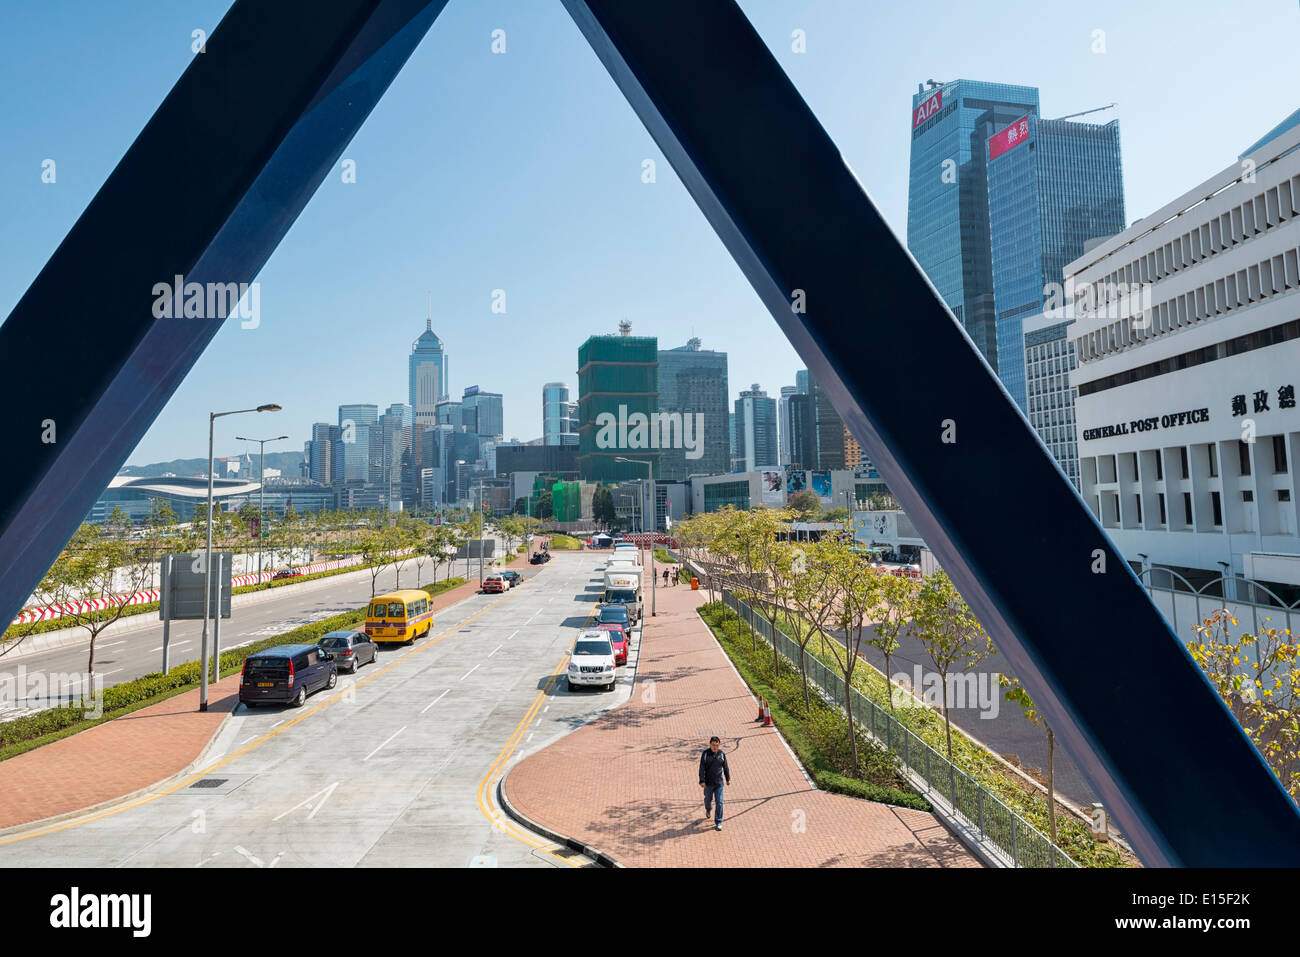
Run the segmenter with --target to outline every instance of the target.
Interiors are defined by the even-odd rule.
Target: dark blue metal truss
[[[1300,816],[1142,590],[1137,580],[877,210],[790,81],[732,0],[562,0],[745,274],[1027,687],[1060,739],[1148,865],[1294,865],[1300,857]],[[15,612],[217,329],[151,317],[151,287],[177,273],[199,281],[250,282],[445,3],[392,0],[264,3],[238,1],[0,330],[0,354],[11,358],[6,398],[22,439],[13,443],[17,467],[0,473],[0,616]],[[69,378],[54,380],[23,369],[12,357],[37,354],[56,330]],[[40,422],[58,422],[58,444],[40,444]],[[238,135],[192,137],[194,124]],[[791,310],[799,289],[807,312]],[[941,441],[950,421],[957,441]]]

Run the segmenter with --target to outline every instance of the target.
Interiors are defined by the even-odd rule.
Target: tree
[[[787,504],[787,508],[796,515],[799,521],[811,521],[820,517],[823,511],[820,499],[816,493],[810,489],[805,489],[789,497]]]
[[[548,490],[541,493],[538,497],[536,509],[536,517],[540,519],[552,518],[553,514],[552,493]]]
[[[385,550],[388,561],[395,569],[395,587],[400,589],[400,580],[401,570],[412,557],[412,547],[414,543],[414,536],[410,525],[404,521],[385,530],[384,537],[386,544]]]
[[[421,587],[422,567],[431,556],[429,546],[432,536],[432,527],[422,521],[412,522],[410,532],[411,546],[413,550],[412,557],[417,567],[417,589]]]
[[[795,547],[794,572],[789,588],[782,595],[790,613],[787,620],[790,636],[800,647],[799,663],[806,713],[812,713],[806,666],[806,650],[813,636],[825,637],[825,625],[834,606],[830,598],[831,591],[829,579],[833,565],[820,542]]]
[[[823,521],[837,523],[846,523],[851,519],[847,507],[841,506],[828,511],[821,517]]]
[[[129,537],[130,521],[120,509],[115,509],[103,526],[83,522],[49,570],[38,589],[53,604],[66,605],[65,616],[76,626],[85,628],[90,636],[87,671],[94,675],[96,639],[105,629],[120,619],[125,607],[125,598],[144,587],[144,574],[152,575],[152,565],[139,559]],[[86,604],[95,599],[109,599],[102,608]]]
[[[916,592],[914,617],[909,632],[921,641],[940,678],[948,759],[952,760],[949,674],[958,669],[968,670],[996,651],[989,636],[944,571],[940,570],[925,578]]]
[[[831,617],[839,626],[844,638],[843,645],[833,640],[827,645],[836,661],[844,687],[844,705],[848,719],[848,728],[854,776],[859,774],[859,759],[855,723],[852,706],[852,679],[858,661],[864,633],[869,627],[873,611],[879,605],[880,574],[853,546],[851,542],[839,536],[824,536],[818,544],[821,553],[830,566],[828,582],[832,589],[829,599],[833,606]]]
[[[878,595],[879,602],[875,612],[876,623],[866,639],[867,643],[880,651],[884,659],[884,671],[889,692],[889,705],[892,713],[895,707],[891,660],[900,645],[898,640],[912,617],[918,584],[915,580],[902,576],[890,574],[881,574]]]
[[[1195,628],[1201,640],[1191,643],[1188,650],[1289,794],[1300,801],[1300,712],[1296,709],[1300,696],[1300,649],[1290,631],[1267,627],[1254,634],[1247,632],[1234,640],[1228,632],[1229,625],[1236,626],[1238,621],[1222,608]]]
[[[1027,721],[1031,724],[1045,728],[1048,744],[1047,776],[1049,828],[1050,838],[1054,844],[1057,840],[1056,807],[1054,787],[1054,733],[1041,714],[1033,700],[1019,680],[1005,675],[999,675],[999,684],[1004,690],[1004,700],[1018,704],[1021,708]]]
[[[371,574],[372,582],[371,598],[377,593],[377,579],[387,563],[387,551],[388,543],[384,530],[371,527],[366,529],[357,542],[359,553]]]
[[[592,507],[593,517],[596,522],[605,527],[611,527],[616,523],[618,518],[612,493],[609,488],[602,484],[597,486],[593,494]]]

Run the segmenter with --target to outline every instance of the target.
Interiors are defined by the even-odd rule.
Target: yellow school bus
[[[428,593],[420,590],[400,590],[373,597],[367,607],[364,624],[364,633],[377,643],[399,643],[408,642],[429,632],[432,627],[433,617],[432,600]]]

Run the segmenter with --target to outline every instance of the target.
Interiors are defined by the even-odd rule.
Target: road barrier
[[[911,781],[937,809],[941,817],[948,817],[969,840],[976,842],[990,859],[1009,867],[1077,868],[1081,867],[1047,837],[971,777],[882,708],[855,689],[850,689],[854,721],[900,760]],[[816,686],[828,703],[842,709],[845,698],[843,678],[753,611],[748,604],[724,590],[723,602],[769,643],[775,638],[777,651],[797,668],[801,655],[810,685]]]

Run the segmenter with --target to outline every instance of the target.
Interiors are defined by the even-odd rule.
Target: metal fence
[[[1055,867],[1074,868],[1080,866],[1043,834],[985,788],[869,698],[852,688],[850,696],[855,721],[894,755],[932,802],[937,798],[991,854],[1013,867]],[[836,671],[805,651],[779,629],[775,629],[777,651],[797,667],[802,655],[808,680],[831,702],[842,708],[844,700],[844,680]],[[723,603],[771,643],[774,628],[743,601],[724,591]]]

